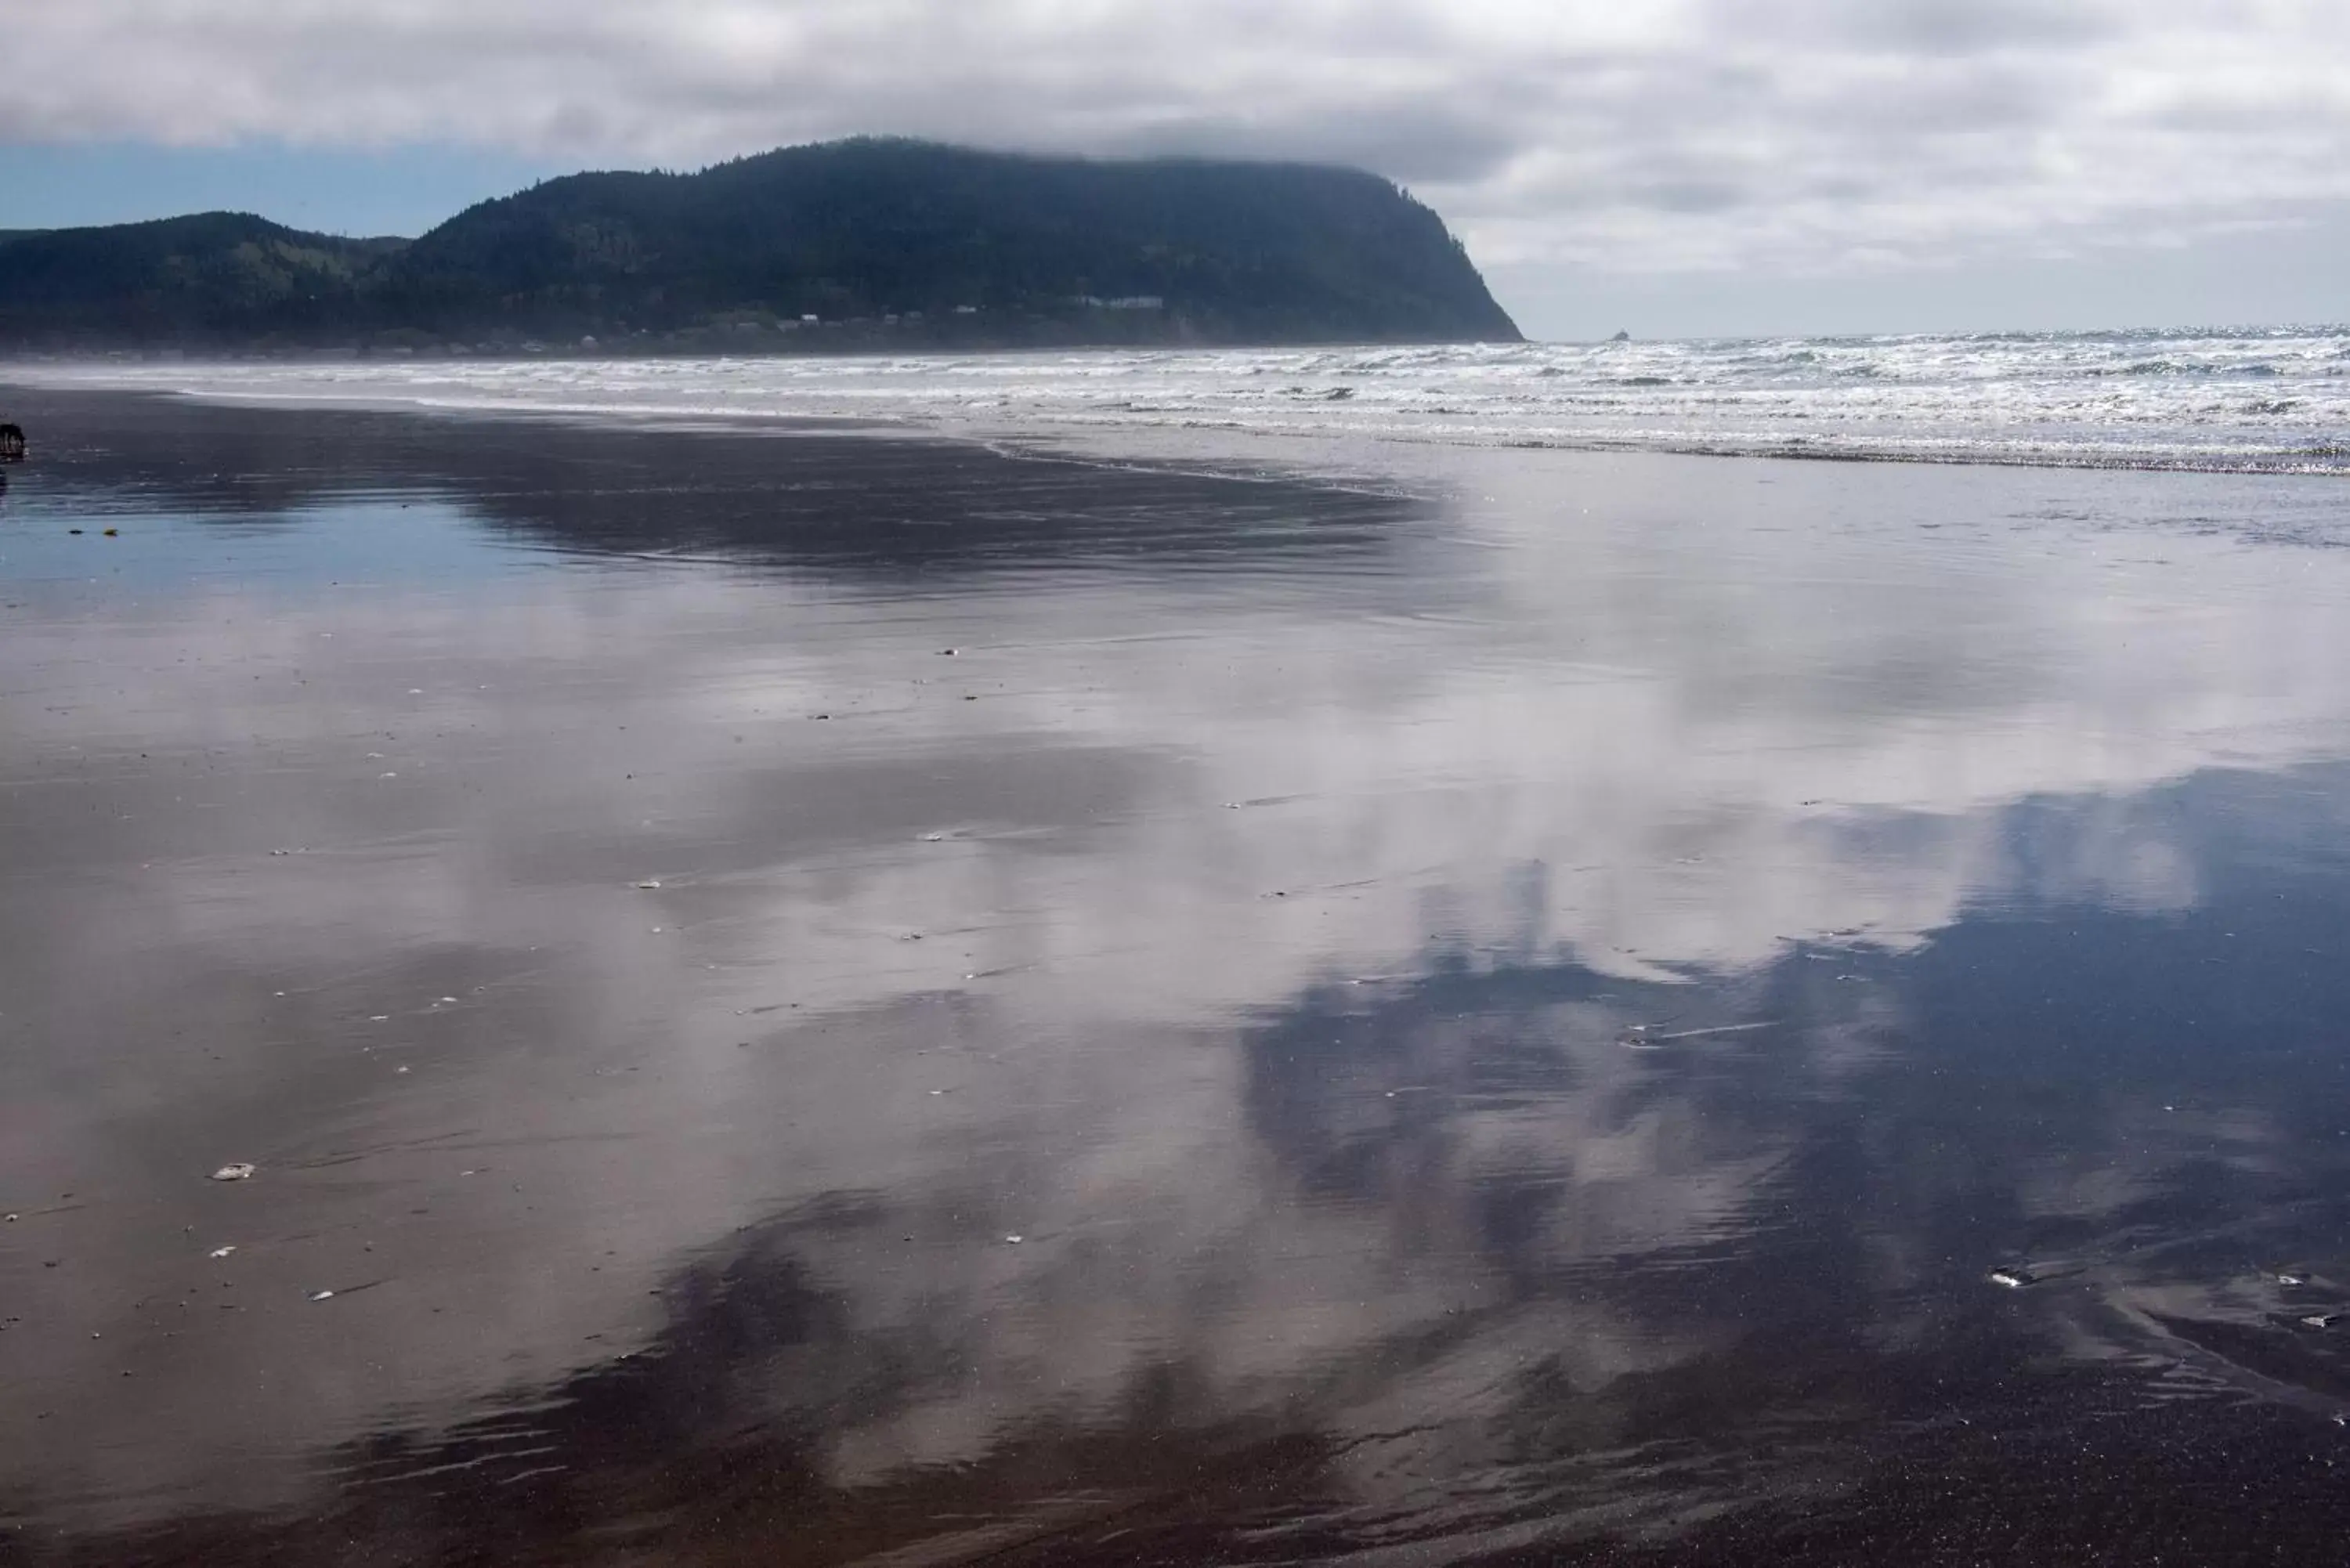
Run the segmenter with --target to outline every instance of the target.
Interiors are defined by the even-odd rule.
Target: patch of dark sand
[[[752,431],[658,424],[589,424],[556,419],[213,403],[148,394],[22,389],[11,400],[42,432],[39,463],[17,475],[17,504],[64,496],[88,511],[161,507],[252,526],[332,499],[406,494],[448,495],[492,524],[556,550],[810,567],[902,578],[1014,570],[1091,559],[1192,563],[1301,554],[1321,560],[1378,553],[1393,527],[1426,514],[1426,506],[1392,494],[1045,457],[1014,457],[974,444],[801,424]]]

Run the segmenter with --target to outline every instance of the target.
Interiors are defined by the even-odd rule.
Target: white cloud
[[[1606,270],[1742,268],[1787,273],[2056,254],[2106,243],[2180,240],[2350,196],[2350,32],[2317,0],[1660,0],[1652,4],[1314,0],[1274,7],[1218,0],[1171,7],[1129,0],[78,0],[15,8],[0,100],[0,139],[379,145],[452,140],[588,162],[685,165],[791,141],[878,130],[1046,150],[1271,153],[1367,163],[1428,194],[1492,264],[1565,263]]]

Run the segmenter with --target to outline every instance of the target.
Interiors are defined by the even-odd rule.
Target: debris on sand
[[[256,1166],[248,1162],[233,1162],[223,1166],[213,1172],[210,1179],[220,1182],[241,1181],[251,1179],[256,1173]]]
[[[314,1291],[308,1293],[306,1299],[311,1303],[320,1303],[332,1299],[337,1293],[330,1289]]]
[[[2034,1276],[2022,1269],[1999,1269],[1990,1272],[1987,1278],[1990,1282],[2010,1289],[2020,1289],[2028,1287],[2037,1282]]]
[[[236,1251],[236,1247],[232,1244],[219,1247],[209,1251],[208,1257],[213,1260],[226,1259]]]
[[[2276,1282],[2279,1285],[2286,1287],[2297,1287],[2305,1285],[2308,1282],[2304,1276],[2289,1273],[2281,1273],[2276,1276]]]
[[[662,885],[658,879],[648,879],[633,884],[638,890],[660,890]]]
[[[1024,1240],[1024,1236],[1018,1234],[1008,1234],[1004,1239],[1007,1244],[1016,1245],[1021,1244]]]
[[[2298,1320],[2302,1324],[2314,1329],[2324,1330],[2328,1328],[2345,1314],[2337,1312],[2313,1314],[2303,1316]]]
[[[1669,1033],[1655,1033],[1663,1026],[1658,1023],[1629,1025],[1617,1042],[1621,1047],[1633,1050],[1649,1050],[1660,1048],[1663,1044],[1755,1032],[1778,1027],[1779,1020],[1766,1020],[1751,1023],[1679,1031]]]

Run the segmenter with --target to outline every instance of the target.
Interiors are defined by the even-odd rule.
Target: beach
[[[203,400],[59,382],[0,387],[35,448],[0,493],[0,1562],[59,1563],[2066,1562],[2118,1550],[2199,1562],[2314,1560],[2338,1549],[2350,1429],[2350,497],[2336,472],[2270,472],[2325,437],[2303,410],[2251,458],[2134,467],[1779,460],[1079,420],[1029,441],[831,401],[804,419],[629,396],[421,411],[382,398]]]

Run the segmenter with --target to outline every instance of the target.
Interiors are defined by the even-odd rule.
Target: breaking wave
[[[836,358],[428,360],[16,367],[15,377],[166,388],[202,396],[361,402],[570,414],[872,421],[993,437],[1178,428],[1474,445],[1637,450],[1869,460],[2251,472],[2350,472],[2350,328],[2103,332],[1222,351],[1114,351]]]

